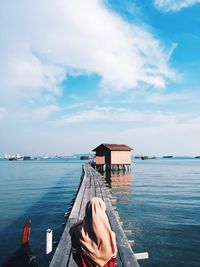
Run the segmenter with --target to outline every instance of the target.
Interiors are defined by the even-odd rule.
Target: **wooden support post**
[[[148,252],[144,252],[142,253],[134,253],[135,256],[137,260],[144,259],[148,259],[149,257],[149,256]]]
[[[124,233],[128,236],[132,234],[132,230],[124,230]]]
[[[130,246],[134,246],[135,245],[135,241],[133,240],[128,240],[130,245]]]
[[[116,204],[116,199],[112,199],[114,198],[110,199],[110,200],[112,204]]]
[[[69,211],[64,213],[64,217],[67,218],[69,217],[70,212]]]

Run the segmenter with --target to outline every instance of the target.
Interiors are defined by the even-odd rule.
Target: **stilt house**
[[[96,154],[96,165],[100,167],[101,165],[101,169],[105,167],[108,169],[126,169],[126,167],[130,168],[131,162],[131,152],[132,148],[124,144],[102,144],[92,150],[97,153]]]

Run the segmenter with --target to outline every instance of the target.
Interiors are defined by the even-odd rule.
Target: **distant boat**
[[[173,158],[173,156],[171,155],[164,155],[163,158]]]
[[[14,155],[16,156],[12,156],[8,158],[8,160],[13,161],[18,160],[16,161],[21,160],[31,160],[31,157],[29,156],[24,156]]]
[[[148,156],[141,156],[142,161],[143,160],[147,160],[148,158]]]
[[[144,160],[152,159],[156,159],[156,157],[155,156],[151,157],[147,156],[141,156],[141,159]]]
[[[139,155],[137,155],[133,158],[137,159],[141,159],[141,156]]]
[[[200,156],[195,156],[196,159],[200,159]]]
[[[88,156],[81,156],[80,159],[83,160],[89,160],[91,158]]]
[[[21,156],[13,156],[7,159],[11,160],[9,161],[19,160],[23,160],[23,157]]]
[[[23,160],[31,160],[31,157],[29,156],[25,156],[24,155]]]

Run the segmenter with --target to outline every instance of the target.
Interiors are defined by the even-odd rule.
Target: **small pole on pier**
[[[53,241],[52,243],[53,237],[53,231],[51,229],[47,229],[46,232],[46,253],[47,255],[51,253],[52,251],[52,247]]]

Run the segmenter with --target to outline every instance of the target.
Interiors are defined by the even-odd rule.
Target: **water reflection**
[[[34,256],[33,256],[31,248],[29,243],[25,243],[27,244],[22,245],[8,258],[1,264],[1,267],[38,267],[38,265],[36,261],[36,257]]]
[[[107,185],[110,189],[111,188],[112,195],[114,195],[116,196],[118,200],[127,201],[128,201],[131,199],[133,187],[132,188],[133,181],[133,177],[131,172],[129,171],[124,171],[126,172],[121,171],[115,172],[108,171],[104,173],[104,177]]]

